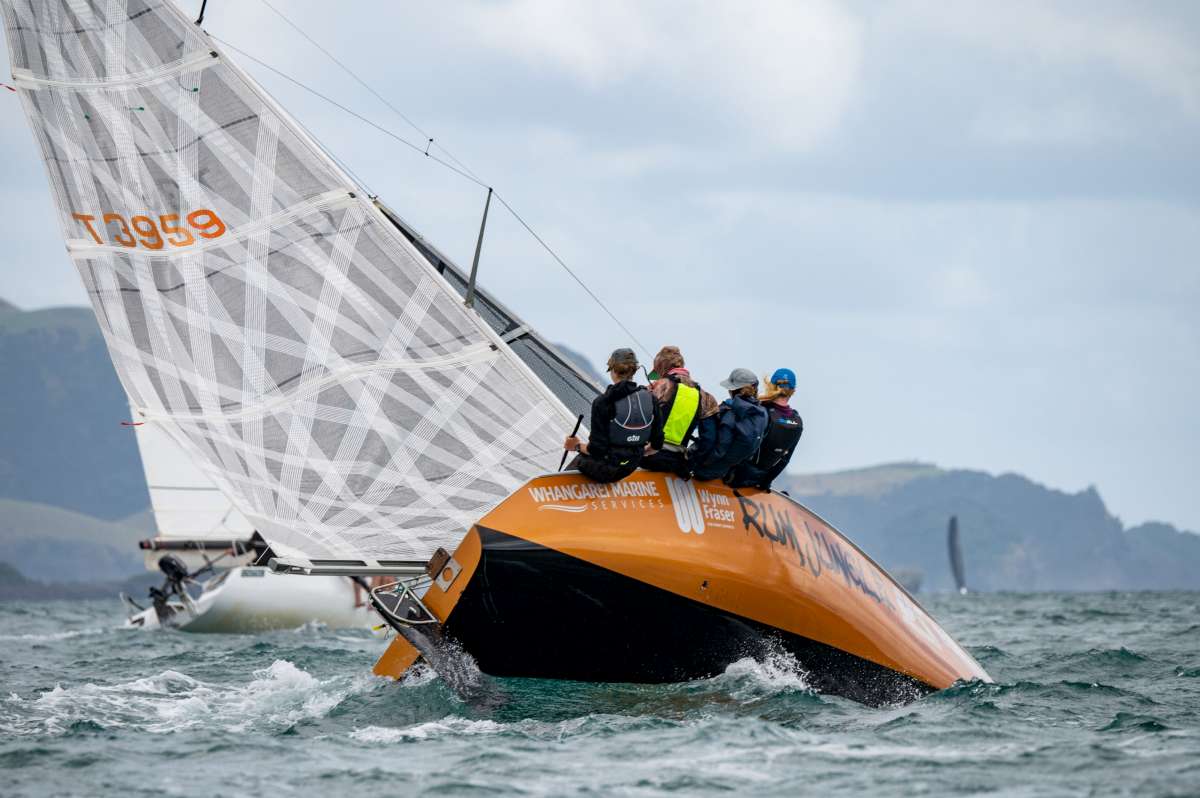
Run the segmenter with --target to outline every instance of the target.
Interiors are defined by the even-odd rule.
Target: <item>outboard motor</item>
[[[163,572],[166,578],[161,588],[151,587],[149,591],[149,595],[160,624],[166,625],[172,617],[176,614],[176,610],[170,606],[169,601],[172,594],[184,595],[184,583],[190,576],[186,566],[179,558],[168,554],[160,558],[158,562],[159,569]]]
[[[161,571],[166,575],[167,583],[164,587],[169,586],[177,586],[181,587],[183,582],[188,579],[189,575],[186,565],[176,556],[167,554],[159,559],[158,564]]]

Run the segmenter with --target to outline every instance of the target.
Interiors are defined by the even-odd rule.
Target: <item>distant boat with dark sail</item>
[[[964,563],[957,516],[951,516],[948,525],[948,551],[951,570],[953,577],[956,591],[964,596],[968,591],[966,583]]]
[[[453,684],[449,651],[463,649],[490,675],[658,683],[711,676],[745,655],[779,646],[795,654],[819,689],[874,704],[902,700],[987,674],[902,587],[834,527],[785,495],[641,472],[612,485],[593,484],[578,474],[545,474],[560,460],[562,438],[597,393],[597,386],[523,321],[475,284],[479,248],[470,274],[457,268],[400,216],[369,194],[203,31],[172,4],[4,0],[13,76],[44,158],[63,230],[138,421],[152,422],[213,480],[247,523],[269,544],[274,571],[388,581],[368,590],[374,609],[397,633],[375,671],[398,677],[422,655]]]

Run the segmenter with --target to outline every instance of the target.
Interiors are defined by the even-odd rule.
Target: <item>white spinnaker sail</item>
[[[157,424],[199,465],[261,534],[315,557],[421,558],[438,546],[453,546],[466,528],[525,479],[552,466],[563,432],[574,420],[551,393],[326,155],[175,6],[161,0],[2,0],[14,77],[44,159],[69,249],[91,298],[119,376],[140,417]]]

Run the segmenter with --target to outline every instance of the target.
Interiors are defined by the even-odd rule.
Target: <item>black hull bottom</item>
[[[598,682],[665,683],[707,678],[722,673],[728,665],[747,656],[760,657],[779,647],[792,654],[809,674],[808,681],[816,690],[873,705],[909,701],[932,690],[916,679],[827,645],[751,621],[564,554],[497,531],[477,527],[483,544],[480,564],[444,626],[447,633],[459,641],[485,673],[498,676],[546,678]]]

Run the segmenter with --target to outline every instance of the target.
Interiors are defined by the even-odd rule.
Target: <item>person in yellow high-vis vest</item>
[[[641,468],[674,473],[685,479],[691,475],[687,457],[687,447],[694,438],[702,420],[717,413],[719,406],[717,400],[698,385],[684,366],[685,361],[678,347],[665,345],[655,357],[650,390],[658,402],[663,420],[664,443],[661,449],[648,451],[641,461]]]

